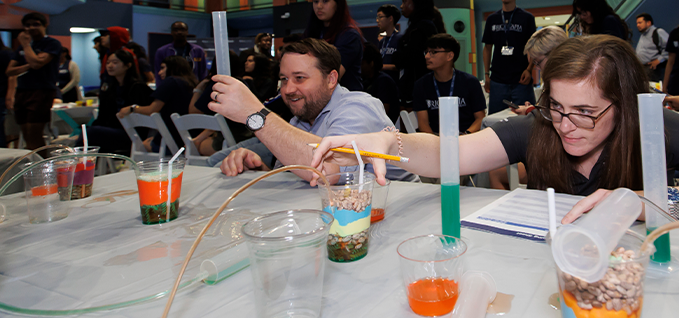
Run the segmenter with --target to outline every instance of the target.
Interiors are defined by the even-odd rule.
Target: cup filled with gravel
[[[327,240],[328,256],[331,261],[340,262],[350,262],[358,260],[366,256],[368,251],[371,214],[372,193],[375,177],[372,173],[364,172],[363,182],[360,182],[359,171],[327,175],[329,186],[319,179],[319,188],[323,210],[333,215],[334,220],[331,226]]]
[[[643,292],[645,272],[654,249],[651,247],[642,253],[640,249],[644,237],[632,231],[628,230],[610,255],[608,268],[603,278],[595,282],[589,282],[564,272],[557,266],[557,271],[561,304],[562,317],[567,318],[600,317],[615,317],[636,318],[640,317],[643,303]]]

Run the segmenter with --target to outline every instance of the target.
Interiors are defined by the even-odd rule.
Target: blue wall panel
[[[92,33],[76,33],[71,35],[71,53],[72,59],[79,67],[81,76],[79,85],[84,86],[98,86],[100,83],[99,76],[100,66],[100,62],[98,58],[98,53],[92,48],[93,44],[92,40],[100,34],[97,31]]]
[[[148,52],[148,33],[170,33],[171,24],[177,21],[184,21],[189,27],[189,33],[199,38],[207,38],[211,37],[212,24],[211,19],[211,15],[206,13],[198,13],[185,11],[134,6],[133,19],[133,23],[134,27],[132,35],[133,40],[141,45],[146,49],[148,54],[153,54],[156,52]]]

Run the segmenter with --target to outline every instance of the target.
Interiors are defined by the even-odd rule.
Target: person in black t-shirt
[[[151,96],[153,90],[146,85],[139,75],[135,66],[133,54],[126,50],[120,49],[108,56],[106,66],[107,77],[100,87],[98,117],[87,130],[88,140],[89,145],[99,146],[102,153],[117,152],[128,152],[131,148],[131,141],[121,124],[116,115],[121,109],[134,104],[149,105],[153,100]],[[142,139],[146,134],[146,129],[137,129]],[[81,134],[75,145],[80,146],[84,145]]]
[[[640,93],[647,93],[649,88],[644,69],[629,43],[611,35],[596,35],[568,39],[551,52],[543,74],[545,82],[542,105],[538,105],[539,114],[535,116],[518,116],[499,122],[487,129],[459,138],[459,169],[461,175],[479,173],[518,162],[526,163],[529,188],[544,190],[550,187],[561,193],[590,196],[576,204],[562,220],[563,224],[570,223],[599,202],[612,190],[622,187],[641,192],[643,188],[641,145],[639,131],[639,107],[636,96]],[[413,173],[430,177],[440,177],[441,167],[439,146],[442,141],[438,136],[420,133],[396,135],[390,131],[369,134],[325,137],[315,151],[311,166],[318,167],[324,164],[356,165],[356,157],[331,152],[331,148],[351,146],[352,140],[361,150],[379,153],[397,154],[409,158],[410,163],[394,163]],[[666,166],[670,176],[679,166],[679,114],[670,110],[664,110]],[[385,160],[371,160],[378,184],[385,185]]]
[[[361,68],[364,38],[356,22],[351,16],[349,10],[346,0],[322,0],[324,1],[313,1],[313,11],[310,16],[308,25],[303,36],[324,40],[338,49],[341,56],[341,66],[339,74],[340,78],[340,85],[352,91],[363,91],[363,86],[361,80]]]
[[[584,33],[591,35],[602,34],[606,34],[618,37],[627,42],[631,36],[628,25],[616,14],[614,9],[608,4],[606,0],[574,0],[573,5],[574,14],[578,14],[584,27]]]
[[[439,134],[439,97],[454,96],[459,97],[459,132],[468,134],[479,131],[485,114],[485,99],[479,81],[473,75],[454,69],[454,63],[460,54],[460,45],[450,34],[437,34],[427,40],[427,50],[425,54],[427,68],[433,71],[415,82],[413,93],[413,110],[417,112],[418,124],[418,130],[422,132]]]
[[[133,51],[137,58],[139,69],[140,75],[146,83],[155,83],[155,77],[153,73],[153,68],[149,62],[148,57],[145,50],[142,46],[135,42],[130,41],[126,45],[126,47]]]
[[[484,44],[483,57],[485,73],[485,89],[490,95],[488,109],[488,113],[492,114],[507,108],[503,101],[504,99],[509,100],[518,105],[522,105],[527,101],[535,105],[535,98],[532,83],[532,68],[523,52],[526,43],[536,30],[535,19],[533,15],[522,9],[516,7],[516,0],[503,0],[501,9],[487,17],[482,40]]]
[[[192,90],[198,84],[190,65],[183,57],[174,55],[165,58],[161,63],[159,75],[162,81],[157,87],[151,96],[154,100],[150,105],[146,106],[133,105],[121,109],[117,115],[120,119],[134,112],[146,115],[150,115],[154,113],[159,113],[178,147],[184,144],[182,139],[174,125],[171,119],[171,114],[176,113],[183,115],[188,114],[188,110],[192,95]],[[151,141],[151,137],[143,142],[148,151],[158,152],[160,146],[162,137],[158,133]]]
[[[676,63],[676,57],[679,52],[679,26],[671,31],[668,40],[667,44],[666,49],[669,53],[668,60],[664,76],[663,92],[672,95],[679,95],[679,63]]]
[[[56,95],[58,78],[59,58],[62,46],[59,41],[46,35],[47,20],[44,15],[36,12],[25,14],[22,20],[25,30],[19,34],[18,39],[21,46],[15,53],[6,70],[6,76],[19,76],[15,104],[15,119],[20,126],[27,145],[26,148],[33,150],[45,145],[43,135],[44,125],[50,121],[52,103]]]
[[[399,10],[395,5],[390,4],[386,4],[378,7],[376,18],[377,24],[380,32],[386,33],[386,36],[379,41],[379,51],[382,57],[383,63],[383,71],[389,75],[396,83],[399,79],[399,70],[394,63],[393,58],[394,53],[397,51],[399,43],[403,33],[396,29],[396,25],[401,18],[401,14]]]
[[[366,42],[364,45],[365,49],[363,55],[362,70],[361,72],[366,92],[372,96],[379,99],[384,106],[386,112],[392,122],[396,122],[399,116],[400,110],[398,87],[395,81],[388,75],[382,71],[383,63],[382,57],[378,48],[372,43]]]

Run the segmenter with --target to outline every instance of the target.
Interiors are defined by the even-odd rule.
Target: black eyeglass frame
[[[598,120],[612,107],[613,103],[612,103],[604,109],[599,115],[595,116],[586,115],[574,113],[564,113],[546,106],[538,105],[534,106],[539,109],[542,116],[545,120],[552,122],[561,123],[564,117],[568,118],[576,127],[586,129],[594,129]],[[571,119],[571,115],[588,118],[592,120],[592,127],[582,127],[577,124]],[[556,112],[561,115],[561,119],[559,121],[555,121],[550,114],[545,114],[545,112],[550,112],[552,111]]]
[[[449,50],[436,51],[434,50],[425,50],[423,53],[425,57],[427,54],[431,54],[432,56],[438,53],[442,53],[453,52]]]

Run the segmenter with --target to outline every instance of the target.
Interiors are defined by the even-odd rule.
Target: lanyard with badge
[[[501,10],[502,20],[504,24],[505,37],[506,45],[501,48],[501,54],[506,56],[510,56],[513,55],[514,48],[513,46],[509,46],[508,41],[508,32],[512,22],[513,16],[516,11],[516,10],[513,11],[511,15],[509,20],[505,20],[504,13],[505,12]]]
[[[397,31],[394,31],[394,33],[392,33],[392,37],[391,35],[388,40],[382,47],[380,51],[383,58],[385,57],[387,50],[389,47],[390,42],[391,40],[394,36]]]
[[[451,84],[449,94],[449,96],[453,96],[453,92],[455,79],[455,73],[453,73],[453,76],[451,80]],[[435,76],[433,76],[433,80],[435,88],[436,93],[438,98],[440,98],[441,97],[438,86]]]

